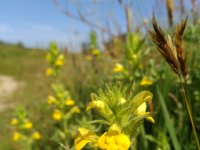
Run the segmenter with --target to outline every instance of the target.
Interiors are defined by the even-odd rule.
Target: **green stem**
[[[198,150],[200,150],[200,146],[197,134],[195,127],[195,123],[194,122],[192,113],[191,108],[189,96],[186,83],[186,80],[184,80],[184,83],[180,78],[180,80],[182,84],[183,89],[183,93],[185,98],[186,105],[190,120],[190,123],[191,121],[193,131],[195,138],[197,144]]]
[[[67,122],[65,118],[63,121],[63,126],[64,134],[65,136],[63,140],[65,141],[66,140],[67,142],[66,136],[67,126]]]
[[[162,95],[158,87],[155,88],[157,89],[160,102],[163,113],[163,115],[167,129],[172,140],[172,144],[173,144],[175,150],[181,150],[181,148],[178,141],[177,137],[175,133],[176,133],[172,122],[170,119],[169,111],[168,110],[166,104]]]
[[[145,136],[146,135],[144,125],[142,125],[141,128],[141,134],[142,140],[145,142],[143,143],[144,149],[148,149],[148,142]]]

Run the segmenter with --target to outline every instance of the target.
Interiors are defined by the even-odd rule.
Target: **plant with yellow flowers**
[[[53,136],[55,141],[57,141],[62,142],[59,140],[66,142],[66,140],[69,140],[72,130],[71,132],[70,128],[73,123],[75,123],[73,119],[72,121],[72,117],[75,115],[77,115],[80,113],[80,109],[77,105],[75,101],[75,100],[72,99],[68,91],[60,84],[53,84],[52,87],[54,96],[50,95],[47,102],[50,107],[52,111],[52,115],[51,116],[52,120],[54,120],[55,124],[55,132]],[[68,142],[67,144],[69,144]]]
[[[60,68],[64,63],[64,55],[60,53],[58,49],[56,44],[55,43],[51,43],[50,46],[50,50],[46,56],[46,59],[49,65],[49,66],[46,70],[46,75],[49,76],[55,76],[53,77],[57,76]]]
[[[20,148],[23,149],[30,150],[37,146],[37,145],[33,144],[35,143],[41,139],[41,133],[34,128],[33,124],[28,118],[28,116],[26,110],[22,107],[18,108],[17,109],[15,115],[16,116],[12,118],[10,122],[10,126],[11,125],[13,129],[12,140],[19,144]]]
[[[144,44],[144,38],[142,38],[142,35],[138,32],[128,32],[126,36],[126,41],[124,47],[124,51],[121,63],[118,62],[114,64],[112,71],[114,74],[114,79],[118,81],[123,81],[123,83],[128,84],[135,82],[137,86],[141,86],[141,87],[145,86],[149,86],[152,85],[155,79],[155,75],[153,75],[154,72],[143,68],[144,65],[151,65],[152,61],[148,61],[149,64],[144,64],[146,63],[143,58],[144,57],[144,53],[141,48]],[[147,49],[149,48],[144,48]]]
[[[100,128],[96,130],[92,130],[84,128],[79,128],[78,130],[79,134],[75,140],[75,150],[79,150],[86,146],[89,142],[90,147],[102,149],[114,149],[127,150],[131,147],[136,147],[137,142],[136,141],[136,137],[138,133],[138,127],[142,124],[144,119],[151,121],[153,123],[155,122],[151,115],[153,114],[147,111],[147,103],[152,101],[152,94],[147,91],[143,91],[135,95],[126,88],[118,85],[111,87],[107,86],[105,90],[99,90],[97,94],[91,94],[91,99],[85,111],[94,110],[96,111],[94,113],[98,112],[97,119],[88,123],[95,124],[101,124]]]
[[[61,67],[64,63],[64,54],[60,53],[55,43],[50,44],[50,49],[46,57],[49,65],[49,68],[47,68],[47,75],[48,75],[53,78],[51,85],[52,94],[48,96],[47,105],[48,103],[50,110],[51,108],[51,117],[55,124],[53,136],[52,134],[52,139],[58,143],[62,143],[61,142],[66,145],[70,145],[70,138],[72,130],[70,130],[72,124],[75,124],[75,120],[71,117],[80,113],[80,109],[79,107],[68,91],[69,90],[66,90],[63,84],[59,83],[59,81],[57,80],[59,76],[59,72]],[[48,74],[49,69],[51,69],[52,74]],[[53,82],[56,81],[55,83]]]

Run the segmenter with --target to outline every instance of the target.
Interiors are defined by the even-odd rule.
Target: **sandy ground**
[[[22,83],[17,81],[12,77],[10,76],[0,75],[0,112],[1,112],[8,108],[12,107],[12,106],[11,102],[10,104],[8,100],[9,96],[11,96],[17,89],[23,85]]]

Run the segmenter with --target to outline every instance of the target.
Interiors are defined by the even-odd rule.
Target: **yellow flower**
[[[62,54],[60,54],[55,62],[55,65],[58,66],[62,66],[64,62],[64,55]]]
[[[75,140],[75,150],[81,150],[87,143],[91,142],[95,144],[97,142],[98,136],[94,133],[88,130],[89,129],[82,128],[80,128],[78,129],[79,133]]]
[[[147,105],[145,101],[144,103],[143,103],[139,106],[135,112],[135,114],[136,116],[143,115],[149,112],[146,112]],[[151,117],[146,117],[146,119],[153,123],[155,123],[155,120]]]
[[[115,65],[113,69],[113,72],[120,72],[124,71],[124,69],[123,65],[122,65],[118,63],[116,64]]]
[[[74,100],[70,99],[68,99],[65,101],[65,105],[70,106],[71,106],[75,104]]]
[[[21,140],[20,139],[22,135],[18,132],[14,132],[12,136],[12,140],[15,141]]]
[[[48,105],[50,105],[56,102],[56,101],[55,97],[54,97],[50,95],[49,97],[48,95],[48,102],[47,100]]]
[[[23,126],[25,129],[31,129],[33,126],[32,122],[28,121],[26,121]]]
[[[92,59],[91,55],[87,55],[86,57],[85,55],[85,59],[88,61],[91,61]]]
[[[155,119],[154,121],[153,117],[146,117],[146,119],[152,123],[155,123]]]
[[[18,124],[18,120],[15,118],[13,118],[10,123],[10,124],[14,126]]]
[[[135,113],[135,115],[140,116],[138,115],[142,115],[146,113],[146,109],[147,107],[146,102],[145,102],[141,104],[137,109]]]
[[[93,55],[98,56],[100,53],[99,49],[93,49],[92,52]]]
[[[38,140],[42,139],[41,138],[41,134],[37,131],[35,131],[32,135],[33,139]]]
[[[104,104],[106,103],[100,100],[92,100],[94,101],[90,102],[89,103],[87,106],[86,110],[84,111],[87,111],[91,109],[95,109],[96,110],[103,115],[109,116],[110,115],[113,113],[107,105]]]
[[[144,76],[140,83],[141,86],[148,86],[153,84],[153,81],[149,79],[145,76]]]
[[[47,68],[46,71],[46,76],[51,76],[53,73],[53,69],[51,68]]]
[[[124,104],[126,101],[126,99],[124,98],[120,98],[119,103],[120,104]]]
[[[127,135],[126,135],[122,133],[121,134],[121,129],[115,124],[114,124],[109,128],[108,132],[106,132],[98,139],[98,143],[97,143],[99,148],[103,149],[112,150],[128,150],[130,146],[130,140]]]
[[[71,112],[76,113],[80,113],[80,110],[78,106],[73,106],[75,107],[71,108]]]
[[[103,102],[99,100],[95,100],[91,102],[90,102],[87,107],[86,110],[87,111],[91,109],[92,108],[94,108],[98,110],[104,110],[105,106],[104,102]]]
[[[52,115],[52,116],[54,120],[59,121],[62,119],[62,114],[60,110],[56,109],[55,109]]]

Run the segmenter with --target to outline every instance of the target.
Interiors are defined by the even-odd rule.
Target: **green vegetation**
[[[103,51],[99,50],[97,41],[96,33],[92,31],[90,35],[90,40],[88,46],[84,46],[84,51],[79,53],[67,52],[59,49],[55,43],[51,43],[48,50],[25,48],[22,44],[14,45],[0,43],[0,75],[8,76],[14,78],[19,84],[14,92],[6,96],[6,103],[11,104],[0,112],[0,122],[1,126],[0,135],[0,147],[5,150],[18,149],[48,150],[70,148],[80,149],[84,147],[86,149],[95,149],[93,148],[106,149],[113,148],[122,150],[130,149],[147,150],[151,149],[160,150],[169,150],[173,149],[178,150],[196,150],[200,131],[199,127],[200,121],[199,111],[200,103],[200,93],[199,89],[200,77],[200,58],[199,51],[200,43],[199,39],[200,31],[198,25],[188,25],[185,30],[186,21],[181,23],[175,28],[174,35],[167,36],[163,33],[170,34],[168,31],[163,32],[159,27],[154,17],[153,22],[154,30],[150,30],[151,39],[137,31],[133,32],[130,31],[122,37],[115,37],[105,44],[110,48]],[[194,126],[190,123],[193,116]],[[5,96],[0,101],[5,103]],[[192,130],[197,133],[195,142],[195,134]],[[192,116],[189,117],[187,109]],[[162,58],[159,51],[162,55],[165,59]],[[156,50],[156,45],[159,50]]]

